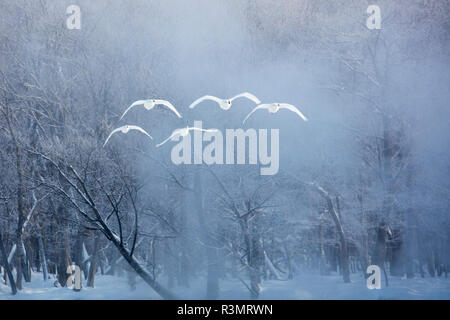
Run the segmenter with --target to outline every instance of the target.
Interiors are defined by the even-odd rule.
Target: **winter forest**
[[[168,1],[0,0],[0,299],[26,299],[450,299],[450,104],[450,3],[446,0],[286,0]],[[251,145],[251,133],[241,141],[225,134],[229,129],[256,132],[259,146],[256,159],[251,150],[224,150],[230,139],[244,147]],[[380,289],[368,288],[368,267],[376,265],[381,272]],[[214,164],[196,158],[215,139]],[[380,28],[369,28],[372,4],[379,8]],[[183,141],[183,156],[193,160],[177,164],[172,158]],[[276,170],[270,174],[261,174],[269,155]],[[203,99],[194,107],[190,104],[207,94],[221,99]],[[135,101],[148,99],[126,111]],[[252,93],[234,100],[240,93]]]

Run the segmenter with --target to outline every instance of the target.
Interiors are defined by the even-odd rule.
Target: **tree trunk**
[[[6,252],[5,249],[2,238],[2,235],[0,234],[0,251],[3,266],[8,277],[10,285],[11,285],[12,294],[15,295],[17,292],[16,284],[9,265]]]
[[[62,204],[59,204],[55,213],[55,219],[57,226],[57,235],[56,240],[58,245],[58,249],[56,250],[57,275],[58,281],[61,286],[65,287],[68,278],[67,269],[72,264],[71,259],[70,253],[69,234],[69,230],[66,224],[67,213],[66,210]]]
[[[387,273],[385,268],[386,252],[387,248],[386,244],[387,230],[388,226],[381,222],[377,230],[377,237],[375,250],[374,257],[374,264],[379,266],[383,271],[385,276],[386,284],[387,287],[388,285],[388,280]]]
[[[98,252],[100,245],[100,239],[99,235],[95,234],[94,247],[92,255],[89,273],[87,284],[88,287],[94,287],[94,283],[96,271],[97,271],[98,263]]]
[[[39,250],[41,263],[43,275],[44,282],[48,280],[48,271],[46,258],[43,241],[42,239],[42,235],[39,235],[38,238]]]
[[[75,264],[77,266],[82,270],[85,276],[85,278],[88,273],[88,272],[84,266],[83,261],[83,236],[82,227],[81,224],[78,228],[78,232],[76,238],[75,244],[73,250],[73,261]]]
[[[176,299],[176,296],[171,292],[162,286],[145,270],[143,268],[136,260],[134,257],[130,256],[129,251],[124,248],[118,241],[114,240],[113,239],[113,243],[119,251],[123,257],[128,263],[144,281],[154,289],[162,298],[167,299]]]
[[[345,283],[350,283],[349,259],[347,243],[344,231],[338,214],[334,206],[331,198],[328,194],[324,189],[320,187],[316,187],[320,194],[325,198],[327,205],[328,211],[332,218],[335,224],[339,236],[341,248],[341,252],[340,256],[343,279]]]
[[[57,251],[57,257],[58,261],[57,263],[58,273],[57,271],[58,276],[58,280],[61,285],[61,286],[65,286],[68,278],[67,269],[71,264],[70,253],[69,255],[67,244],[66,242],[67,238],[67,234],[65,234],[65,231],[60,231],[59,241],[59,248]]]
[[[16,171],[18,179],[17,199],[17,203],[18,221],[16,232],[17,258],[17,264],[16,268],[17,272],[17,278],[16,283],[18,291],[22,289],[22,276],[25,269],[26,271],[26,263],[25,254],[23,248],[22,231],[25,220],[24,193],[25,185],[24,187],[23,169],[23,165],[22,152],[16,137],[11,120],[8,114],[6,118],[8,125],[9,131],[15,148],[16,158]],[[26,282],[32,281],[26,276]]]
[[[207,286],[206,299],[217,299],[219,295],[219,287],[218,274],[217,257],[216,248],[207,248],[207,261],[208,265],[207,270]]]
[[[218,271],[216,249],[207,244],[206,249],[207,267],[207,273],[206,296],[207,299],[217,299],[219,295],[219,286]],[[202,179],[201,175],[198,171],[195,177],[194,186],[196,191],[195,194],[195,201],[197,209],[197,213],[199,221],[200,229],[203,230],[201,237],[205,243],[213,245],[213,241],[209,235],[205,219],[205,215],[203,203]]]
[[[256,299],[259,297],[260,289],[260,283],[261,281],[260,276],[260,272],[258,262],[258,245],[257,240],[254,235],[250,234],[249,226],[247,220],[243,220],[240,224],[244,235],[244,242],[245,242],[248,259],[247,259],[250,282],[250,295],[252,299]]]
[[[366,272],[367,268],[369,265],[369,248],[368,237],[366,229],[366,213],[364,209],[363,198],[362,191],[361,193],[357,195],[358,200],[360,205],[361,223],[362,235],[361,239],[362,241],[362,250],[359,250],[360,254],[360,259],[363,273],[365,278],[369,277],[368,276]]]

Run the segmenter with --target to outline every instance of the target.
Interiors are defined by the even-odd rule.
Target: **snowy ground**
[[[341,277],[334,275],[329,276],[309,275],[301,275],[290,281],[266,281],[262,283],[261,299],[445,299],[450,300],[450,278],[429,278],[403,279],[394,277],[390,277],[390,287],[378,290],[367,290],[364,279],[356,275],[352,275],[352,283],[344,284]],[[41,274],[34,274],[31,283],[25,283],[22,291],[15,296],[11,296],[9,288],[0,283],[0,300],[11,299],[43,299],[47,300],[74,299],[160,299],[149,286],[139,280],[135,290],[131,290],[126,277],[100,276],[96,277],[95,288],[83,288],[81,292],[75,292],[66,288],[57,288],[53,286],[54,279],[44,283]],[[220,283],[221,287],[220,299],[249,299],[249,293],[242,283],[238,281],[227,280]],[[190,288],[174,288],[173,290],[181,299],[204,299],[205,280],[199,279],[191,282]]]

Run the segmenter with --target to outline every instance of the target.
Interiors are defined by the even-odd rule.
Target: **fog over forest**
[[[420,298],[450,299],[450,147],[450,3],[446,0],[347,1],[305,0],[212,0],[54,1],[0,0],[0,300],[16,297],[50,299],[59,292],[68,292],[71,265],[81,270],[81,290],[70,291],[69,299],[102,291],[103,297],[163,299],[301,299],[414,298],[410,293],[416,289]],[[370,264],[381,269],[381,290],[369,290],[366,285]],[[369,28],[370,4],[380,7],[381,29]],[[264,105],[246,118],[259,104],[291,104],[299,110],[266,110]],[[147,99],[168,100],[175,108],[143,101],[121,116],[134,101]],[[214,156],[223,160],[211,165],[205,161],[205,147],[215,145]],[[174,130],[201,125],[207,132],[192,130],[168,140]],[[183,143],[192,150],[182,149],[192,164],[173,161]],[[141,127],[152,139],[137,130],[111,132],[125,125]],[[225,101],[205,100],[190,108],[195,100],[209,94]],[[243,155],[226,147],[229,142],[246,147]],[[247,91],[261,102],[244,97],[229,101],[232,97]],[[225,133],[247,132],[248,136],[241,141]],[[266,147],[270,163],[260,157]],[[197,155],[203,155],[203,163],[193,163]],[[37,292],[55,289],[42,296]],[[261,174],[272,165],[270,174]],[[74,4],[79,12],[68,10]]]

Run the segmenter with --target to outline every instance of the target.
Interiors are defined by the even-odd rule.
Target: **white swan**
[[[112,135],[118,132],[127,133],[131,130],[136,130],[141,132],[148,136],[151,139],[153,139],[145,130],[137,126],[131,125],[126,125],[121,127],[120,127],[112,131],[106,140],[103,146],[104,147],[108,142]]]
[[[163,105],[167,107],[172,111],[180,118],[182,118],[181,114],[176,110],[176,109],[169,101],[156,99],[149,99],[147,100],[139,100],[134,102],[127,108],[123,114],[120,119],[122,119],[129,110],[138,105],[142,105],[143,104],[146,109],[149,110],[153,109],[156,105]]]
[[[213,132],[218,132],[218,130],[216,129],[204,129],[195,127],[191,127],[187,126],[186,128],[181,128],[174,130],[172,134],[166,139],[162,142],[156,145],[156,147],[159,147],[167,142],[173,138],[176,137],[183,136],[181,137],[187,136],[190,132],[191,131]]]
[[[282,103],[271,103],[267,104],[263,104],[259,105],[252,110],[246,117],[243,122],[243,125],[249,117],[256,111],[261,109],[265,109],[269,111],[271,113],[276,113],[280,110],[282,109],[286,109],[291,111],[295,113],[301,118],[305,121],[308,121],[307,117],[302,114],[296,107],[290,104]]]
[[[206,95],[198,99],[192,103],[189,107],[191,109],[195,107],[198,104],[206,100],[211,100],[219,104],[220,108],[224,109],[222,110],[227,110],[231,108],[232,103],[235,99],[242,98],[246,98],[252,101],[256,104],[260,104],[260,100],[257,97],[250,93],[246,92],[245,92],[228,99],[222,99],[214,96],[208,95]]]

